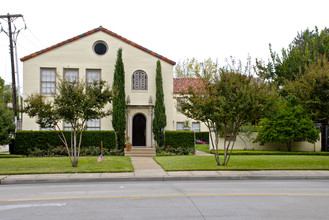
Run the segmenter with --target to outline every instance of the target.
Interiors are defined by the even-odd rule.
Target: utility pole
[[[13,111],[14,109],[16,128],[17,126],[17,102],[16,97],[17,97],[16,93],[16,89],[15,70],[14,54],[13,45],[13,36],[12,29],[11,25],[12,21],[19,17],[24,17],[20,14],[10,15],[9,13],[6,15],[0,15],[0,18],[5,19],[7,19],[8,23],[8,32],[10,47],[11,64],[12,76],[12,80],[13,98]]]

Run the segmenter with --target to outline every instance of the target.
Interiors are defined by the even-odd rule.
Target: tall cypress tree
[[[117,137],[117,145],[119,149],[123,149],[124,147],[125,140],[126,120],[126,113],[125,90],[125,80],[124,65],[122,59],[122,48],[119,48],[117,52],[117,58],[115,66],[114,74],[113,87],[114,94],[113,103],[113,108],[112,125],[116,133]]]
[[[166,117],[164,101],[163,85],[161,64],[160,60],[157,61],[156,74],[156,98],[154,111],[153,128],[154,138],[158,146],[160,147],[163,145],[163,141],[164,129],[166,125]]]

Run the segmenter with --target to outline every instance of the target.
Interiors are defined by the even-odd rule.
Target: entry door
[[[132,142],[133,146],[146,146],[146,120],[145,116],[141,114],[138,114],[134,116],[133,121],[133,138]]]

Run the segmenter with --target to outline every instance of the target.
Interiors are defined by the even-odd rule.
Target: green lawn
[[[207,144],[195,144],[195,146],[196,150],[201,151],[208,153],[209,153],[209,145]]]
[[[233,155],[230,160],[228,166],[225,167],[217,165],[214,157],[206,156],[176,156],[156,157],[155,160],[167,171],[180,171],[203,170],[329,170],[329,156],[314,156],[292,155]],[[220,160],[224,157],[220,156]]]
[[[314,155],[329,156],[329,152],[305,152],[297,151],[299,152],[293,151],[266,151],[248,150],[233,150],[232,153],[232,155],[311,155],[309,156]],[[209,146],[208,144],[202,145],[204,144],[196,144],[195,146],[196,150],[206,152],[206,153],[212,153],[213,151],[213,150],[210,152],[209,150]],[[224,151],[223,150],[219,150],[219,154],[223,155],[224,153]]]
[[[4,175],[13,174],[30,174],[45,173],[49,174],[58,173],[86,173],[119,172],[131,172],[134,170],[131,162],[130,157],[118,157],[120,156],[107,157],[105,156],[103,162],[97,162],[97,157],[80,157],[78,165],[76,168],[72,167],[69,157],[64,157],[22,158],[0,158],[0,174]]]

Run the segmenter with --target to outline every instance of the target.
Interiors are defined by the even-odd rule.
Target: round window
[[[94,44],[94,48],[93,48],[95,53],[99,55],[104,55],[107,51],[107,44],[106,46],[105,42],[97,42]]]

